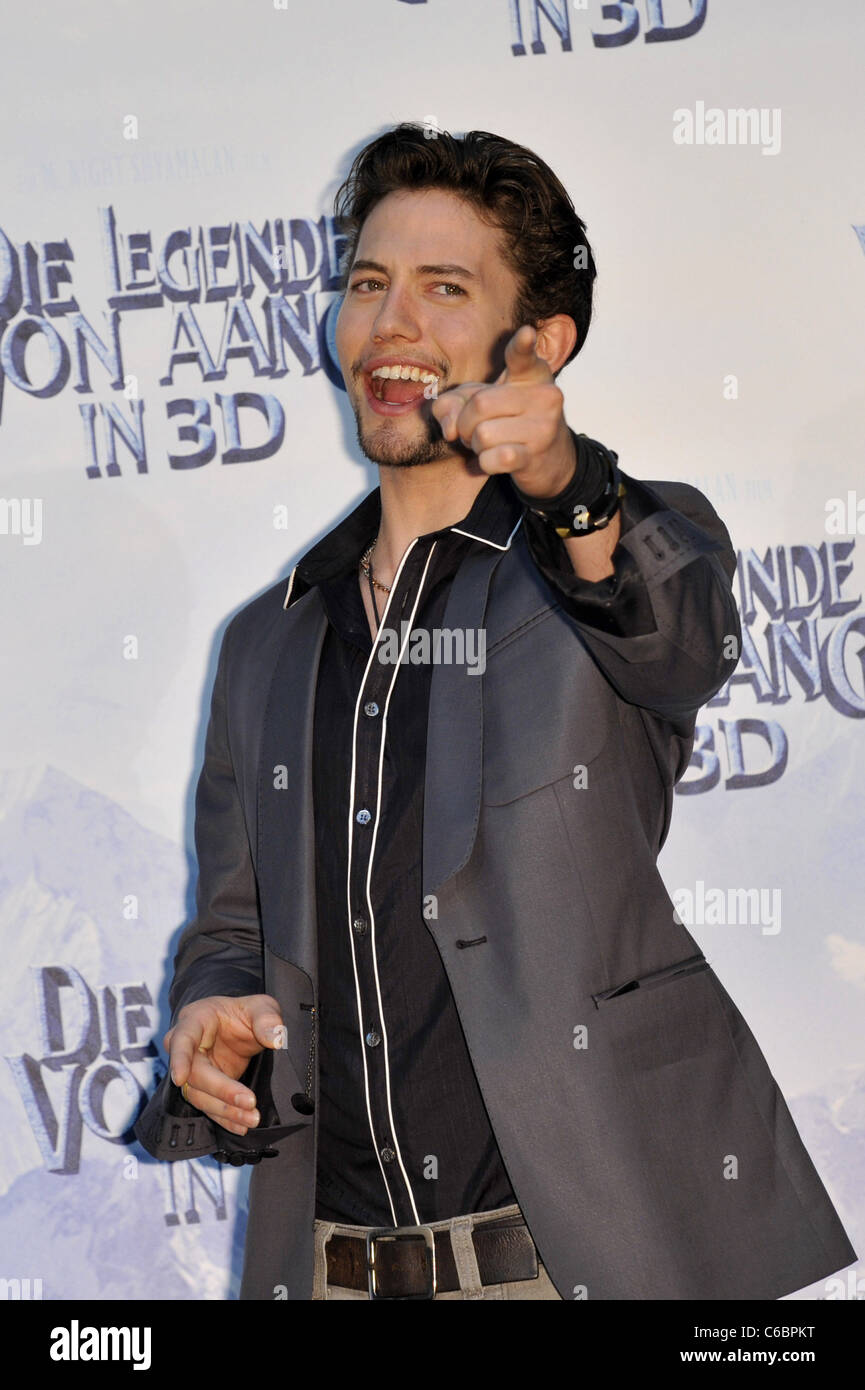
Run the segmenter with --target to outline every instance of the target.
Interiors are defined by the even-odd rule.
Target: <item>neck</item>
[[[408,546],[416,537],[454,524],[464,518],[489,476],[478,467],[476,459],[454,458],[409,468],[380,467],[381,522],[373,556],[374,576],[382,583],[390,585]]]

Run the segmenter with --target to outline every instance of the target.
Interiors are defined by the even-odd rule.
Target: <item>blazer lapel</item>
[[[328,619],[316,589],[290,606],[285,615],[285,629],[266,704],[257,781],[258,821],[257,867],[262,921],[267,945],[278,955],[315,979],[317,958],[315,890],[315,847],[312,778],[313,728],[317,674]]]
[[[483,675],[470,673],[468,665],[439,663],[433,667],[429,705],[423,823],[422,894],[425,899],[468,862],[476,834],[481,797],[483,712],[482,699]],[[491,575],[504,554],[501,549],[482,546],[465,557],[453,581],[442,621],[444,629],[467,631],[483,628]]]

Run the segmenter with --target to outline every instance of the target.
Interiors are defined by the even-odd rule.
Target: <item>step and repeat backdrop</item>
[[[55,12],[17,7],[5,18],[0,217],[0,544],[3,676],[0,727],[0,1101],[5,1119],[0,1168],[0,1273],[7,1298],[236,1298],[246,1215],[246,1177],[212,1160],[154,1164],[131,1136],[132,1121],[163,1071],[168,986],[177,937],[194,909],[193,801],[219,640],[229,617],[278,578],[379,480],[359,451],[333,344],[341,244],[332,197],[359,148],[401,119],[452,132],[488,129],[534,148],[562,178],[586,224],[598,265],[595,316],[583,352],[560,377],[569,423],[617,449],[623,468],[643,480],[685,479],[707,494],[733,536],[745,649],[733,678],[703,710],[659,866],[680,913],[753,1028],[855,1246],[865,1249],[865,940],[862,873],[865,701],[865,197],[859,83],[865,16],[858,1],[755,5],[746,0],[471,0],[190,0],[141,6],[74,0]],[[805,1299],[865,1298],[865,1266],[793,1296]]]

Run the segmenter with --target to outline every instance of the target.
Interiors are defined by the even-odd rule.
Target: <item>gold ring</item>
[[[183,1083],[181,1089],[181,1093],[184,1099],[188,1104],[188,1081]]]

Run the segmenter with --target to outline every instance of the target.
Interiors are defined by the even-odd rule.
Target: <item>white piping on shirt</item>
[[[283,607],[286,610],[289,606],[289,602],[294,582],[295,575],[297,570],[297,563],[292,569],[289,580]]]
[[[407,547],[399,564],[385,606],[380,625],[363,674],[354,711],[352,735],[352,759],[349,792],[347,878],[347,915],[355,983],[359,1033],[363,1061],[365,1098],[371,1137],[390,1206],[394,1227],[398,1223],[389,1185],[377,1143],[371,1108],[364,1026],[352,920],[351,893],[351,874],[356,773],[356,747],[358,715],[370,667],[375,656],[388,613],[405,561],[419,538],[415,538]],[[370,915],[371,942],[382,1037],[384,1047],[386,1092],[392,1139],[407,1188],[416,1224],[420,1224],[412,1190],[404,1166],[397,1137],[393,1128],[386,1027],[383,1016],[374,937],[374,920],[369,890],[372,856],[380,813],[382,763],[386,726],[386,709],[401,662],[397,661],[387,698],[383,717],[376,815],[367,874],[367,903]],[[422,577],[412,616],[416,610],[423,583]],[[411,630],[410,622],[405,634],[407,641]],[[435,545],[435,541],[427,559],[427,567]]]
[[[485,537],[476,535],[465,530],[455,525],[447,529],[452,531],[483,542],[488,544],[497,549],[506,550],[510,548],[511,541],[515,533],[519,527],[523,519],[522,513],[517,520],[506,542],[502,544],[491,540]]]
[[[375,922],[371,899],[371,876],[379,819],[378,812],[374,824],[367,872],[366,895],[370,915],[372,956],[375,976],[379,1016],[383,1035],[387,1102],[391,1129],[399,1163],[407,1187],[416,1225],[420,1223],[412,1188],[404,1166],[400,1148],[396,1135],[391,1103],[390,1074],[387,1035],[381,994],[375,945]],[[381,805],[384,753],[387,729],[387,712],[393,690],[402,662],[403,653],[408,643],[430,562],[436,546],[435,540],[430,549],[419,584],[412,611],[404,632],[404,637],[387,694],[383,712],[377,790],[377,807]]]

